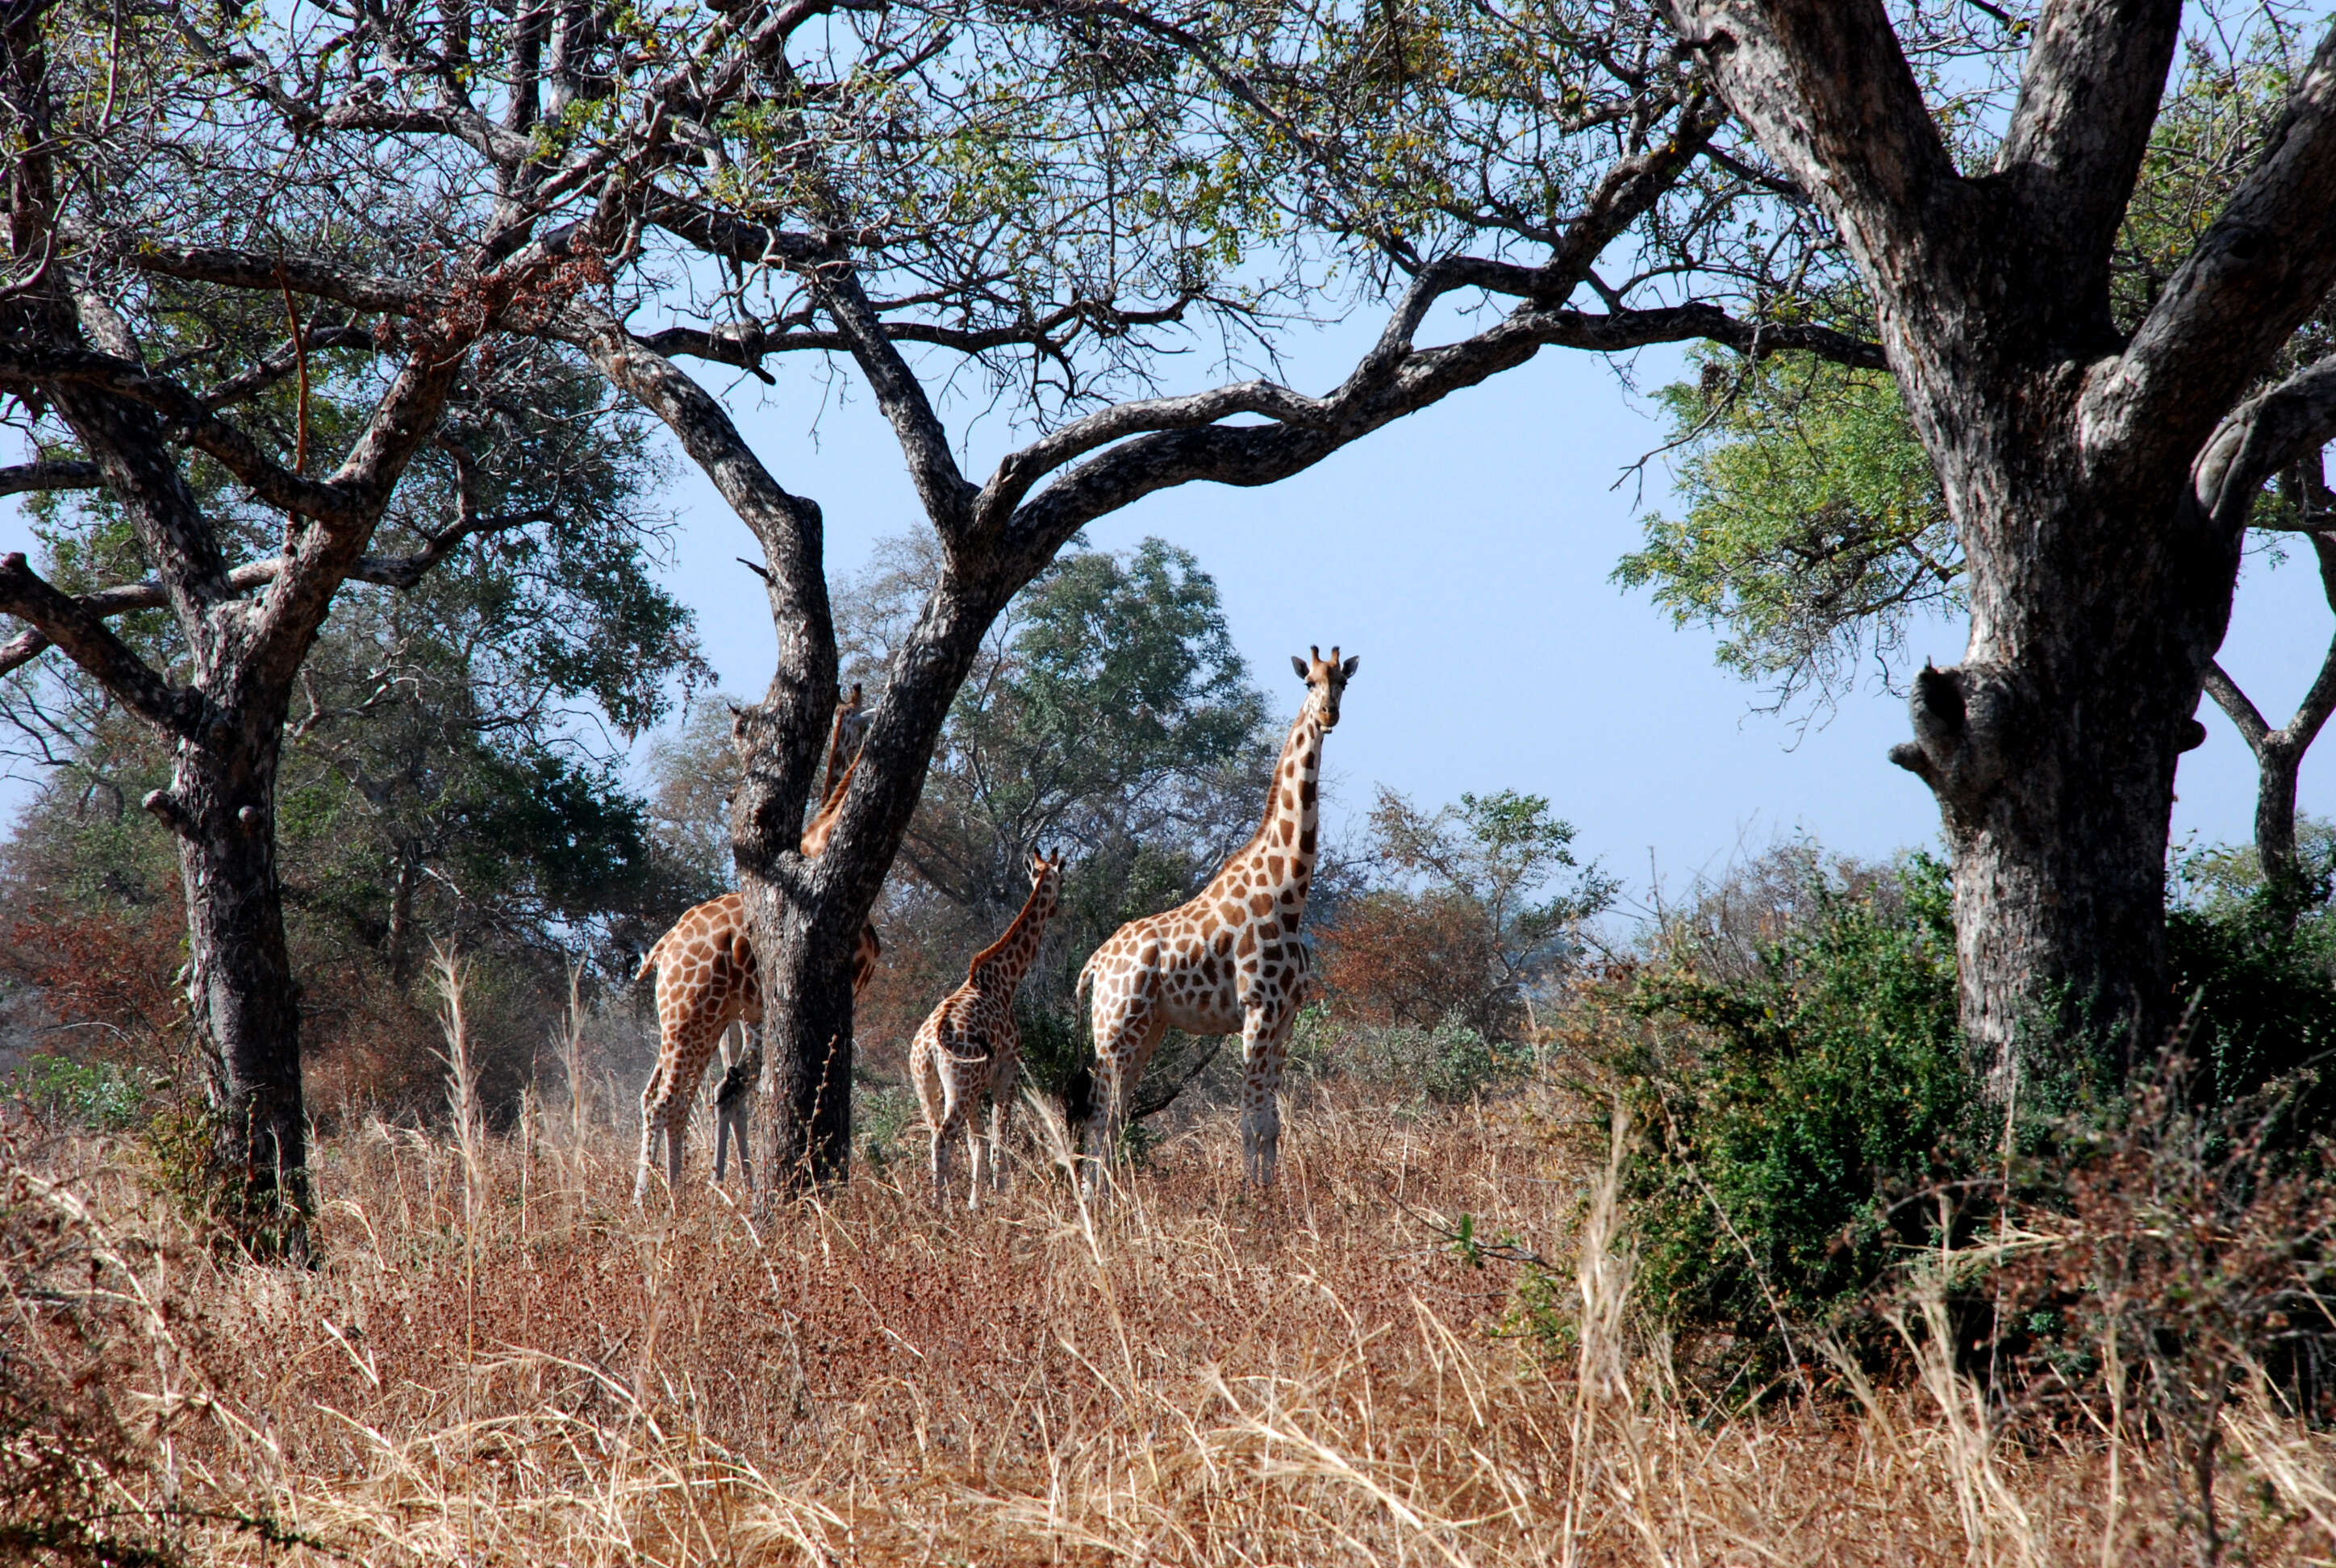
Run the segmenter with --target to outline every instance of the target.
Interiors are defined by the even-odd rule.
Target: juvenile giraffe
[[[1241,1125],[1245,1176],[1261,1185],[1272,1183],[1280,1124],[1276,1097],[1290,1027],[1307,993],[1310,963],[1298,935],[1317,853],[1318,793],[1322,738],[1338,721],[1341,694],[1360,661],[1332,657],[1291,660],[1309,693],[1284,745],[1260,828],[1198,896],[1174,910],[1129,922],[1095,952],[1081,970],[1077,988],[1093,987],[1092,1033],[1097,1054],[1098,1114],[1089,1127],[1090,1185],[1116,1149],[1131,1097],[1165,1027],[1201,1036],[1241,1033],[1244,1072]]]
[[[1025,905],[1003,935],[969,963],[968,979],[939,1004],[919,1028],[910,1053],[910,1074],[932,1136],[931,1161],[937,1208],[949,1204],[949,1144],[960,1125],[966,1132],[971,1170],[968,1208],[977,1208],[984,1179],[985,1150],[976,1116],[984,1092],[992,1099],[987,1159],[991,1186],[1003,1186],[1002,1153],[1020,1061],[1020,1044],[1012,1001],[1037,951],[1047,922],[1058,905],[1063,859],[1032,852],[1027,865],[1032,886]]]
[[[742,895],[735,891],[687,911],[646,955],[634,983],[656,972],[660,1037],[659,1057],[642,1095],[642,1144],[636,1181],[636,1203],[645,1199],[657,1135],[666,1138],[669,1182],[677,1188],[681,1179],[684,1138],[690,1107],[718,1041],[735,1020],[758,1027],[764,1019],[759,984]],[[799,844],[804,857],[816,857],[827,844],[855,769],[868,721],[861,714],[861,688],[855,684],[848,697],[840,697],[830,736],[826,797]],[[864,924],[854,952],[852,983],[855,997],[863,992],[874,973],[881,948],[872,924]],[[735,1104],[742,1149],[746,1102]]]

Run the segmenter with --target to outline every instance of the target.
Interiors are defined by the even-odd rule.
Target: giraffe
[[[656,972],[660,1036],[659,1056],[642,1096],[642,1141],[636,1183],[636,1203],[644,1202],[657,1135],[666,1136],[669,1182],[677,1188],[681,1180],[683,1143],[689,1110],[716,1046],[734,1021],[758,1027],[764,1019],[758,980],[742,894],[735,891],[687,911],[646,955],[634,983]],[[860,685],[840,696],[829,745],[826,795],[799,845],[807,859],[825,849],[858,764],[867,726]],[[855,998],[864,991],[875,971],[881,947],[872,924],[863,924],[854,952],[852,983]],[[733,1096],[732,1115],[743,1152],[751,1099]]]
[[[937,1006],[916,1034],[910,1055],[910,1074],[932,1136],[931,1161],[937,1208],[947,1210],[949,1142],[960,1125],[965,1127],[971,1167],[968,1208],[977,1208],[984,1177],[984,1146],[975,1116],[983,1093],[992,1099],[987,1160],[992,1187],[1002,1186],[1002,1147],[1020,1063],[1020,1041],[1012,1007],[1016,991],[1029,969],[1059,898],[1063,859],[1033,851],[1027,861],[1032,888],[1022,910],[998,940],[972,958],[967,981]]]
[[[1316,858],[1320,752],[1324,735],[1338,721],[1341,695],[1360,660],[1332,656],[1291,659],[1309,693],[1284,745],[1260,830],[1197,896],[1179,908],[1127,923],[1089,957],[1076,988],[1093,987],[1092,1035],[1096,1047],[1097,1115],[1090,1125],[1088,1182],[1093,1187],[1118,1144],[1130,1097],[1166,1027],[1198,1035],[1241,1034],[1244,1073],[1241,1125],[1245,1177],[1270,1186],[1276,1166],[1280,1121],[1276,1096],[1290,1027],[1308,990],[1310,960],[1298,935]]]

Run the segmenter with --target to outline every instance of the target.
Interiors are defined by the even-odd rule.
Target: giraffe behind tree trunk
[[[684,1140],[689,1111],[718,1042],[735,1021],[758,1027],[764,1021],[762,995],[743,894],[735,891],[687,911],[647,954],[635,983],[656,972],[660,1032],[659,1057],[642,1096],[642,1136],[635,1193],[637,1204],[645,1200],[657,1137],[665,1137],[669,1183],[677,1190],[682,1178]],[[824,846],[859,762],[857,754],[834,774],[845,750],[864,739],[861,688],[855,685],[848,697],[840,698],[831,732],[830,771],[833,775],[827,797],[801,838],[802,854],[814,858]],[[863,992],[872,977],[881,948],[872,925],[863,924],[853,957],[852,995]],[[739,1111],[735,1128],[743,1137],[750,1099]],[[717,1161],[722,1131],[728,1124],[717,1122]]]

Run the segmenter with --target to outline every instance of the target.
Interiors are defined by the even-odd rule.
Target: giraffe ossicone
[[[1020,1039],[1013,1011],[1014,996],[1038,951],[1047,922],[1058,906],[1064,858],[1032,851],[1026,862],[1032,887],[1023,908],[998,940],[971,959],[967,980],[939,1004],[917,1031],[910,1054],[910,1075],[931,1135],[931,1168],[937,1208],[949,1205],[949,1149],[959,1128],[966,1132],[970,1168],[969,1209],[978,1207],[985,1176],[985,1147],[975,1114],[985,1093],[992,1101],[986,1161],[990,1186],[1003,1186],[1003,1149],[1020,1066]]]
[[[646,1197],[657,1137],[665,1138],[669,1183],[677,1191],[682,1178],[684,1141],[691,1107],[719,1041],[735,1022],[759,1028],[764,1018],[756,960],[751,946],[743,894],[734,891],[686,911],[647,953],[634,983],[656,973],[659,1033],[659,1057],[642,1095],[642,1135],[635,1193],[637,1205]],[[800,852],[808,859],[821,852],[831,835],[860,761],[869,723],[860,685],[839,700],[832,726],[822,803],[801,838]],[[881,943],[872,924],[863,923],[853,954],[852,989],[855,998],[866,991],[881,956]],[[727,1114],[717,1105],[717,1161],[725,1133],[735,1132],[744,1156],[753,1096],[733,1094]],[[752,1053],[759,1077],[762,1053],[758,1040]]]
[[[1097,1114],[1088,1126],[1088,1182],[1093,1187],[1117,1149],[1131,1098],[1164,1030],[1171,1027],[1199,1036],[1241,1034],[1244,1073],[1241,1128],[1245,1177],[1263,1186],[1273,1182],[1280,1120],[1276,1098],[1291,1027],[1309,990],[1311,966],[1299,932],[1316,861],[1321,747],[1324,736],[1338,721],[1342,692],[1360,662],[1334,649],[1327,661],[1317,648],[1292,661],[1309,693],[1281,751],[1260,828],[1195,898],[1174,909],[1127,923],[1089,958],[1079,977],[1078,989],[1093,988],[1091,1022],[1096,1054]]]

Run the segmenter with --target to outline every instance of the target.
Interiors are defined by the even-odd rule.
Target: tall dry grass
[[[79,1138],[6,1151],[5,1382],[61,1435],[48,1497],[83,1496],[84,1537],[16,1538],[34,1555],[136,1560],[129,1547],[218,1563],[2090,1563],[2166,1558],[2180,1546],[2166,1466],[2144,1433],[2075,1430],[2013,1444],[1943,1356],[1895,1390],[1849,1374],[1815,1400],[1722,1420],[1679,1388],[1631,1306],[1630,1251],[1611,1164],[1570,1154],[1549,1129],[1580,1108],[1530,1097],[1497,1106],[1403,1112],[1324,1092],[1289,1109],[1279,1192],[1246,1193],[1229,1117],[1170,1140],[1107,1208],[1089,1210],[1059,1172],[1060,1132],[1037,1118],[1004,1202],[975,1217],[934,1215],[916,1163],[860,1173],[840,1192],[764,1215],[704,1184],[706,1145],[677,1203],[632,1209],[630,1128],[530,1115],[511,1136],[432,1137],[373,1123],[323,1143],[316,1159],[324,1264],[313,1271],[222,1267],[141,1175],[130,1147]],[[2233,1415],[2227,1458],[2255,1493],[2231,1548],[2259,1563],[2328,1556],[2336,1540],[2336,1446],[2255,1402]],[[1459,1218],[1575,1263],[1560,1336],[1508,1335],[1513,1278],[1458,1258],[1438,1233]],[[44,1439],[17,1427],[17,1464]]]

